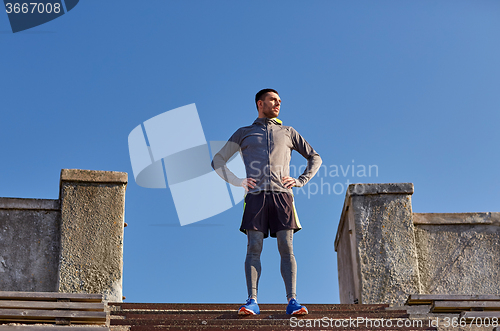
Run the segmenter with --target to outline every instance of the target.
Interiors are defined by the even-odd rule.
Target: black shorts
[[[261,191],[256,193],[248,193],[245,198],[244,205],[244,211],[240,231],[246,233],[246,230],[256,230],[264,233],[264,238],[268,237],[270,231],[271,237],[276,237],[276,233],[281,230],[286,230],[293,229],[295,233],[302,228],[296,213],[292,195],[285,192],[279,192]]]

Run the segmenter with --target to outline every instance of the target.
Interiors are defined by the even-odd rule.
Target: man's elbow
[[[221,167],[222,163],[223,165],[224,163],[220,155],[217,152],[216,156],[215,154],[211,163],[211,167],[215,170],[216,170]]]
[[[216,171],[220,170],[218,169],[222,169],[226,166],[226,162],[224,159],[220,154],[216,154],[213,158],[212,162],[211,163],[211,167]]]
[[[318,165],[319,166],[321,166],[322,162],[322,159],[319,154],[315,154],[313,157],[313,159],[314,163]]]

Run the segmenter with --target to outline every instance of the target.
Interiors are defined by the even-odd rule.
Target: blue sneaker
[[[241,315],[255,315],[260,314],[260,310],[256,300],[251,298],[247,300],[245,305],[242,305],[239,309],[238,314]]]
[[[304,315],[308,314],[308,311],[306,307],[301,305],[300,305],[294,298],[289,301],[286,311],[286,314],[293,315]]]

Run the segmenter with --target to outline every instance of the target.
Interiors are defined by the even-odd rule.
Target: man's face
[[[259,117],[273,118],[277,117],[280,111],[280,107],[281,101],[279,95],[273,92],[267,92],[263,100],[259,100],[259,104],[261,104],[261,107],[259,109]]]

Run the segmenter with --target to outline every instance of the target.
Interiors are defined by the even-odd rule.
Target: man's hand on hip
[[[288,189],[294,187],[296,184],[296,180],[294,178],[287,176],[286,176],[282,178],[282,182],[285,187],[286,188]]]
[[[256,180],[252,178],[247,178],[243,179],[240,185],[241,186],[248,192],[249,190],[255,188],[256,184]]]

